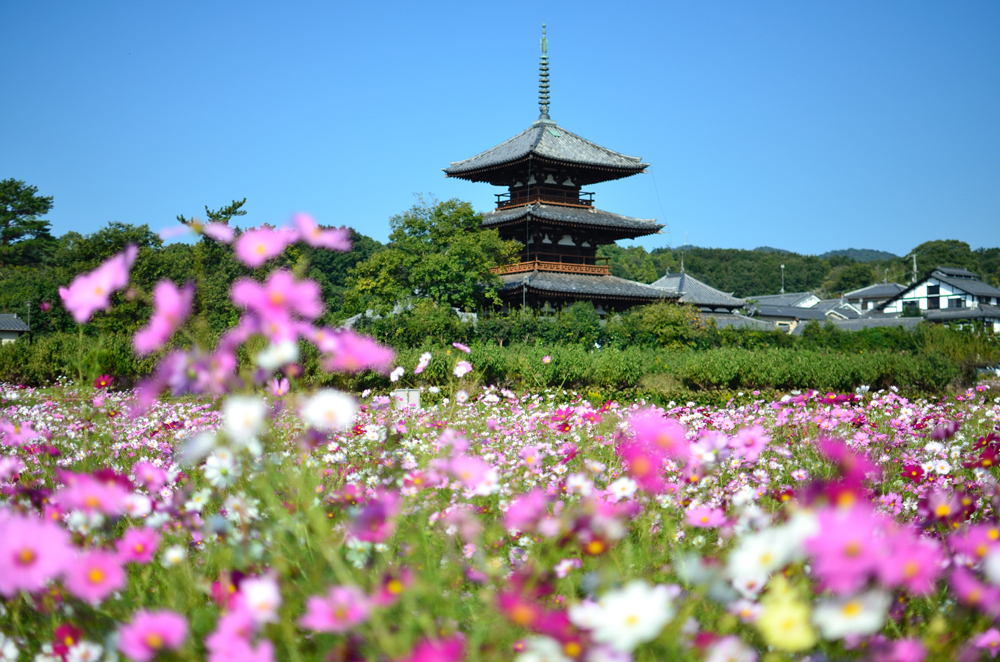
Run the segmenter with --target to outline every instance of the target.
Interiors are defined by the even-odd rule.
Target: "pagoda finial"
[[[543,32],[540,44],[542,54],[540,58],[540,64],[539,69],[540,73],[539,84],[539,105],[540,113],[539,120],[551,120],[548,113],[549,107],[549,89],[548,50],[548,43],[546,35],[546,24],[543,22]]]

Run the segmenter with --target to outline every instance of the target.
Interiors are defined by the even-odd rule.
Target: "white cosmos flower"
[[[766,579],[771,573],[784,566],[791,560],[794,549],[789,540],[781,535],[774,527],[760,532],[744,536],[740,543],[730,554],[727,561],[728,575],[736,582],[745,578]]]
[[[651,586],[642,581],[636,580],[617,590],[607,593],[598,600],[599,613],[590,612],[582,615],[582,620],[589,623],[594,640],[608,645],[616,650],[627,653],[633,651],[638,645],[655,639],[674,616],[675,611],[669,587],[663,585]],[[573,620],[572,610],[569,617]]]
[[[123,499],[123,509],[126,514],[135,518],[140,518],[144,517],[150,513],[152,508],[152,503],[148,496],[136,493],[131,493]]]
[[[265,576],[251,579],[244,579],[240,585],[240,593],[244,596],[245,604],[250,610],[253,618],[259,624],[277,622],[277,610],[283,602],[276,579],[272,576],[266,574]]]
[[[15,662],[19,655],[19,651],[14,641],[9,637],[0,632],[0,662]]]
[[[181,466],[187,466],[199,463],[217,444],[217,438],[215,434],[208,432],[203,432],[187,439],[183,445],[178,462]]]
[[[259,397],[236,395],[228,398],[222,408],[223,418],[223,428],[229,438],[241,445],[249,444],[262,430],[266,413],[266,405]]]
[[[185,548],[180,545],[174,545],[167,548],[164,552],[161,561],[163,566],[169,568],[177,565],[183,562],[187,555]]]
[[[551,638],[542,636],[530,636],[525,641],[526,649],[515,658],[515,662],[574,662],[571,658],[566,656],[563,651],[562,645],[557,641]]]
[[[302,409],[302,419],[310,426],[318,430],[329,432],[345,430],[354,422],[357,409],[357,404],[354,398],[342,392],[332,389],[320,389],[306,402]]]
[[[398,366],[392,370],[389,376],[391,382],[396,382],[405,374],[405,370],[402,366]]]
[[[883,627],[892,598],[888,593],[881,591],[870,591],[850,598],[824,601],[817,604],[813,611],[813,621],[825,639],[839,639],[849,635],[868,636],[876,633]]]
[[[1000,585],[1000,551],[989,552],[983,561],[983,570],[986,577],[990,582],[996,585]]]
[[[944,475],[950,473],[952,469],[950,463],[945,460],[939,460],[931,463],[932,469],[935,473]]]
[[[227,457],[214,453],[206,460],[204,468],[204,474],[207,481],[214,487],[218,489],[225,489],[234,483],[241,473],[239,465],[232,456]]]
[[[259,367],[268,372],[272,372],[283,366],[293,363],[298,360],[299,356],[298,344],[295,341],[287,340],[274,344],[270,345],[256,356],[256,362]]]
[[[80,641],[71,647],[67,653],[66,662],[97,662],[101,657],[103,653],[103,647],[96,643],[85,641]]]
[[[616,497],[616,500],[627,499],[631,498],[635,493],[637,489],[637,485],[634,480],[628,477],[622,477],[611,483],[608,487],[608,491]]]

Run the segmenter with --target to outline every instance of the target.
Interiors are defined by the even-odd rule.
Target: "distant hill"
[[[829,251],[818,256],[823,259],[828,259],[831,257],[847,257],[859,262],[885,261],[899,259],[898,256],[889,252],[870,249],[858,249],[851,248],[845,249]]]
[[[757,247],[758,248],[753,249],[754,252],[765,253],[774,253],[784,255],[789,255],[793,252],[786,250],[767,246]]]

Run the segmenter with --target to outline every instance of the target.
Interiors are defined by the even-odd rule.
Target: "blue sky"
[[[678,244],[741,248],[769,245],[810,254],[846,247],[885,249],[901,255],[924,240],[954,238],[976,247],[1000,245],[1000,8],[998,2],[572,2],[545,10],[536,2],[477,3],[217,2],[0,2],[5,98],[1,105],[0,178],[23,179],[56,199],[50,218],[56,232],[92,232],[113,220],[166,228],[177,214],[194,215],[245,196],[249,213],[240,224],[281,223],[294,211],[309,211],[323,224],[351,226],[382,241],[389,235],[388,218],[414,204],[414,194],[469,200],[482,212],[492,208],[494,188],[444,177],[441,168],[491,147],[525,129],[536,119],[539,24],[547,21],[551,61],[552,118],[567,130],[652,164],[647,174],[591,187],[599,208],[667,223],[670,232],[638,241],[648,249]]]

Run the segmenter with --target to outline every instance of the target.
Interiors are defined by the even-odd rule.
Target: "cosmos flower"
[[[267,227],[261,227],[244,232],[236,240],[234,246],[235,256],[242,262],[251,267],[260,267],[269,260],[281,254],[289,245],[297,240],[297,233],[287,228],[274,229]]]
[[[130,528],[116,544],[119,561],[123,563],[130,562],[144,564],[152,561],[160,540],[160,535],[154,531],[146,529]]]
[[[874,590],[852,597],[818,602],[813,611],[813,621],[825,639],[840,639],[846,636],[869,636],[879,631],[884,624],[892,598],[887,592]]]
[[[29,516],[16,515],[9,517],[0,517],[0,594],[11,599],[20,591],[38,592],[50,581],[58,577],[72,562],[73,554],[68,533],[56,523]]]
[[[153,295],[155,308],[147,326],[139,330],[133,338],[133,346],[138,354],[143,355],[151,353],[162,347],[190,314],[194,288],[192,284],[188,284],[181,290],[170,280],[160,280],[154,288]]]
[[[319,632],[343,632],[367,620],[370,612],[369,598],[356,586],[333,586],[325,597],[311,596],[307,602],[307,613],[298,621],[302,627]]]
[[[311,246],[341,252],[347,252],[351,250],[350,229],[345,227],[334,229],[322,229],[309,214],[298,213],[293,216],[293,223],[301,239]]]
[[[122,253],[117,254],[103,263],[94,271],[79,275],[72,281],[68,288],[64,287],[59,288],[60,297],[76,322],[80,324],[86,323],[97,310],[107,310],[110,306],[110,295],[128,285],[129,271],[138,254],[138,248],[130,243]]]
[[[98,604],[113,592],[124,588],[127,578],[125,573],[120,564],[116,555],[106,551],[96,550],[85,553],[66,569],[65,586],[72,595],[92,604]]]
[[[130,623],[120,626],[118,632],[118,649],[129,658],[138,662],[149,662],[162,651],[179,649],[187,637],[188,627],[186,619],[181,615],[171,611],[143,611],[136,612]]]

